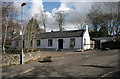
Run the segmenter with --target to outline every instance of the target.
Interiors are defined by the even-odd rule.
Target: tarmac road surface
[[[35,78],[44,77],[96,77],[98,78],[107,73],[111,71],[117,70],[118,68],[118,53],[120,53],[118,50],[100,51],[102,50],[95,50],[92,52],[85,52],[87,51],[81,52],[73,52],[73,54],[60,55],[56,56],[53,58],[53,62],[44,63],[41,65],[42,62],[38,62],[40,63],[39,65],[35,67],[35,69],[30,72],[16,76],[20,78],[23,77],[37,77]],[[61,53],[60,51],[59,53]]]

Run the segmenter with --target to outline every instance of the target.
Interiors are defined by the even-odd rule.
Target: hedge
[[[104,42],[100,45],[102,45],[102,49],[110,48],[111,49],[120,49],[120,41],[106,41],[108,42]]]

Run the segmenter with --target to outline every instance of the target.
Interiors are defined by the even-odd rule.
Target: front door
[[[63,39],[59,39],[58,42],[58,49],[63,49]]]

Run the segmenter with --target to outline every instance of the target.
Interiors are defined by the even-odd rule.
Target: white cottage
[[[88,30],[88,26],[86,24],[86,28],[81,30],[77,30],[65,31],[61,31],[49,32],[38,34],[35,41],[36,42],[35,44],[35,48],[42,48],[57,49],[84,49],[82,50],[90,49],[90,38]],[[18,41],[14,39],[13,42],[12,46],[15,47],[16,43],[18,43]]]

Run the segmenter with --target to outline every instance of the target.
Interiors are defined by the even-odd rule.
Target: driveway
[[[34,70],[30,72],[23,74],[22,74],[16,77],[39,77],[37,78],[42,77],[99,77],[111,71],[117,70],[118,68],[118,50],[100,51],[102,50],[88,50],[90,51],[78,52],[56,52],[56,55],[52,56],[53,60],[53,62],[45,63],[43,63],[38,60],[38,66],[36,66]]]

